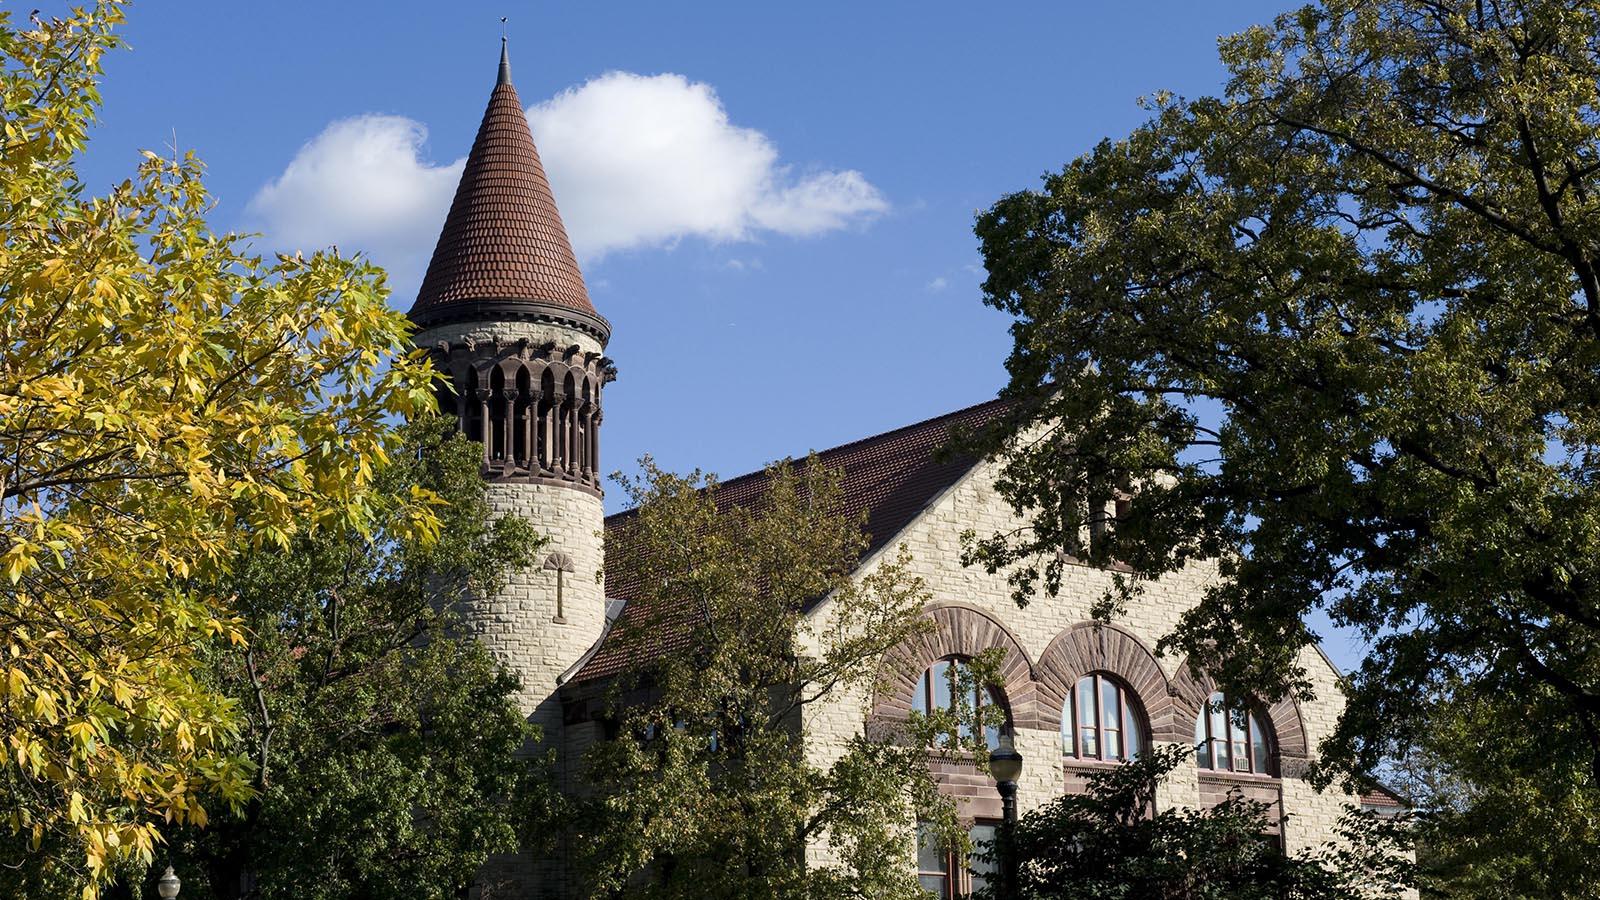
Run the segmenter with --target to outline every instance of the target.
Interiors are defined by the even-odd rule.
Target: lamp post
[[[1001,884],[1000,897],[1004,900],[1017,900],[1019,888],[1019,863],[1015,849],[1015,835],[1017,820],[1016,795],[1024,757],[1015,749],[1010,734],[1001,736],[1001,745],[989,754],[989,764],[1002,799],[1003,811],[1003,821],[1001,838],[1000,871]]]
[[[169,865],[157,883],[157,891],[162,900],[173,900],[178,897],[181,886],[181,881],[175,873],[173,867]]]

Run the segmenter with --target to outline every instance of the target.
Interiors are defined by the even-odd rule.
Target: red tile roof
[[[1396,792],[1384,786],[1380,785],[1366,791],[1360,795],[1360,801],[1363,807],[1380,808],[1399,810],[1410,808],[1409,804]]]
[[[841,473],[843,515],[865,515],[869,542],[864,555],[869,555],[886,545],[937,497],[973,467],[975,458],[956,455],[942,460],[937,453],[956,429],[975,429],[994,419],[1004,408],[1003,401],[995,400],[820,452],[818,462]],[[640,584],[627,547],[619,538],[632,512],[624,512],[606,518],[606,597],[627,600],[617,626],[651,620],[650,598]],[[604,642],[571,679],[578,682],[613,676],[628,665],[627,650],[616,641]],[[744,505],[758,500],[768,487],[768,475],[763,469],[719,484],[716,495],[719,505]],[[685,619],[670,629],[678,633],[657,635],[652,650],[662,652],[683,647],[692,623]],[[659,625],[672,617],[651,617]]]
[[[517,94],[503,56],[500,81],[494,88],[448,215],[410,316],[423,325],[467,314],[489,303],[502,312],[525,307],[530,311],[573,312],[599,320],[588,294]]]

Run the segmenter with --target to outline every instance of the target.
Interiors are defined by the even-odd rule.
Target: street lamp
[[[181,882],[171,866],[168,866],[156,885],[158,893],[162,900],[173,900],[178,897],[181,886]]]
[[[1000,746],[989,753],[989,763],[991,772],[996,781],[1003,805],[1003,822],[1001,840],[1001,890],[1000,895],[1003,900],[1016,900],[1019,888],[1018,868],[1019,864],[1015,850],[1015,835],[1017,820],[1016,795],[1024,757],[1015,749],[1011,734],[1002,734]]]

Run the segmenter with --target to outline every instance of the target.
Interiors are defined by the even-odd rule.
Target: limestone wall
[[[555,691],[557,677],[578,660],[598,639],[604,627],[603,585],[595,578],[602,565],[603,508],[601,499],[579,489],[557,485],[496,482],[488,485],[488,501],[496,516],[515,515],[525,519],[550,541],[526,567],[517,571],[498,595],[477,602],[467,616],[467,627],[523,680],[519,700],[534,722],[547,729],[560,729],[561,717]],[[545,559],[559,551],[572,559],[572,571],[561,573],[561,616],[557,609],[557,571],[541,567]]]
[[[462,611],[464,630],[473,635],[521,680],[517,700],[528,719],[543,731],[543,745],[528,748],[531,753],[564,746],[563,718],[556,680],[591,648],[603,632],[605,611],[603,584],[597,577],[603,564],[603,501],[579,485],[498,481],[487,484],[487,500],[495,517],[513,515],[525,519],[549,542],[512,574],[503,590],[493,596],[472,599]],[[526,900],[565,897],[568,878],[563,854],[541,859],[522,854],[495,857],[486,864],[471,895],[482,900]],[[537,344],[577,345],[586,353],[603,349],[591,335],[561,325],[531,322],[486,322],[445,325],[422,331],[413,338],[418,347],[447,342],[527,339]],[[556,569],[546,565],[556,553],[563,557]],[[558,766],[571,762],[561,753]]]
[[[517,700],[531,721],[543,730],[544,744],[529,751],[541,752],[545,746],[563,748],[564,741],[561,703],[556,690],[557,678],[589,650],[604,629],[603,585],[595,578],[602,564],[602,499],[579,489],[557,485],[494,482],[488,485],[488,500],[496,516],[518,515],[551,541],[493,597],[477,600],[465,614],[465,627],[516,674],[522,683]],[[522,854],[492,859],[481,873],[474,897],[483,900],[530,900],[565,897],[568,874],[563,853],[539,860]],[[557,571],[543,568],[543,561],[557,551],[572,558],[572,572],[561,572],[561,616],[557,615]],[[558,766],[574,762],[566,754],[558,754]]]
[[[877,558],[892,558],[903,544],[914,558],[913,571],[927,582],[941,635],[886,659],[886,670],[904,670],[877,696],[848,695],[808,710],[805,722],[814,762],[824,766],[837,757],[846,738],[866,727],[870,718],[902,712],[911,692],[905,680],[915,679],[927,662],[942,655],[983,649],[982,644],[1010,646],[1005,692],[1016,728],[1016,744],[1026,761],[1017,799],[1023,812],[1064,793],[1067,784],[1060,739],[1061,702],[1078,676],[1094,669],[1110,670],[1138,690],[1156,743],[1192,745],[1194,697],[1209,693],[1209,686],[1186,675],[1182,659],[1153,656],[1156,639],[1171,631],[1215,575],[1214,565],[1196,565],[1151,584],[1113,628],[1098,629],[1089,624],[1090,609],[1111,584],[1111,573],[1083,566],[1068,566],[1059,597],[1035,596],[1024,609],[1014,603],[1003,573],[992,575],[959,564],[961,532],[972,529],[981,535],[1017,525],[993,486],[994,466],[985,464],[947,492]],[[1332,727],[1342,705],[1333,668],[1319,652],[1308,648],[1300,658],[1317,690],[1314,703],[1280,702],[1271,710],[1285,749],[1281,779],[1261,778],[1250,793],[1281,794],[1285,845],[1291,851],[1323,842],[1350,797],[1317,793],[1301,778],[1306,762],[1299,747],[1312,751]],[[1158,804],[1195,806],[1203,802],[1199,771],[1189,765],[1178,770],[1158,791]],[[969,816],[990,818],[999,805],[979,797],[962,800]],[[810,858],[819,863],[833,858],[825,843],[813,848]],[[949,790],[952,795],[974,794],[969,779],[961,778],[964,788]],[[829,615],[825,603],[813,615]]]

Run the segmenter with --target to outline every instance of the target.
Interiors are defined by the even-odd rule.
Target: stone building
[[[1154,744],[1201,744],[1195,761],[1161,786],[1158,803],[1211,804],[1233,789],[1272,804],[1274,829],[1290,851],[1323,842],[1343,808],[1358,798],[1315,791],[1303,778],[1309,758],[1340,712],[1335,667],[1314,648],[1302,654],[1319,701],[1303,705],[1287,700],[1233,717],[1207,710],[1213,687],[1177,659],[1155,657],[1152,648],[1215,575],[1211,566],[1197,565],[1153,584],[1129,615],[1113,625],[1091,623],[1090,606],[1108,586],[1111,572],[1072,566],[1059,597],[1016,607],[1003,577],[959,564],[960,533],[1005,528],[1011,521],[989,462],[935,457],[953,426],[979,424],[998,410],[993,401],[825,451],[820,460],[842,471],[848,506],[866,515],[872,543],[859,564],[863,575],[904,546],[932,592],[937,632],[884,660],[887,688],[878,696],[843,697],[806,713],[806,739],[818,763],[827,764],[850,735],[941,701],[939,686],[952,663],[994,647],[1005,649],[1004,684],[995,698],[1008,712],[1011,737],[1027,761],[1018,794],[1022,810],[1083,787],[1085,775]],[[629,616],[639,587],[612,576],[602,587],[591,575],[606,563],[600,479],[601,394],[616,372],[603,353],[612,328],[590,301],[501,49],[500,73],[411,315],[419,329],[415,338],[452,382],[439,402],[483,448],[483,467],[495,511],[526,517],[552,541],[502,592],[467,610],[467,627],[521,677],[523,707],[564,761],[575,759],[600,730],[584,713],[598,686],[628,661],[604,637],[613,618]],[[561,858],[499,860],[484,873],[481,897],[566,897]],[[980,833],[1001,815],[994,783],[969,764],[932,760],[941,783]],[[962,861],[923,851],[916,863],[929,890],[948,896],[964,894],[974,877]],[[761,494],[765,476],[759,472],[722,483],[723,499],[736,504]],[[810,614],[829,614],[825,600]]]

